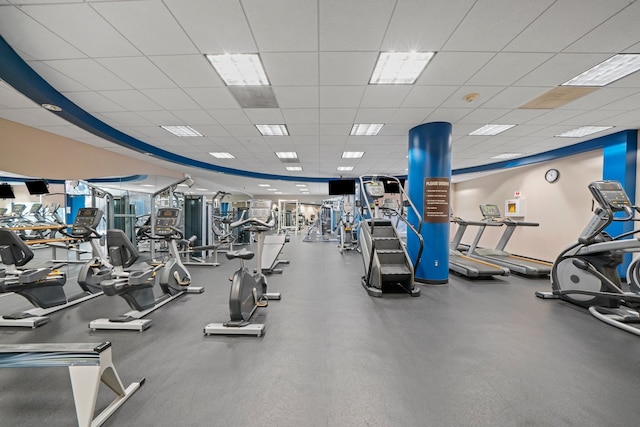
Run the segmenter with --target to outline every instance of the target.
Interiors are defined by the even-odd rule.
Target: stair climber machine
[[[120,277],[102,282],[102,288],[107,296],[121,296],[128,304],[132,310],[122,315],[110,319],[104,318],[91,321],[88,327],[92,330],[110,329],[143,331],[149,328],[152,322],[144,317],[157,309],[187,293],[204,293],[204,287],[191,287],[191,276],[181,261],[178,247],[178,243],[184,243],[183,235],[178,226],[180,222],[180,208],[160,208],[157,213],[154,228],[155,234],[150,236],[151,239],[164,240],[168,243],[169,249],[167,259],[157,265],[137,270],[130,271],[127,277]],[[107,233],[107,243],[110,260],[114,267],[125,268],[133,265],[139,256],[136,248],[123,231],[118,229],[109,229]],[[154,289],[156,280],[162,292],[161,296],[155,298]]]
[[[547,261],[510,253],[505,250],[506,246],[517,227],[537,227],[540,223],[519,221],[501,217],[500,211],[498,206],[493,204],[482,204],[480,207],[485,225],[504,225],[506,228],[495,249],[482,248],[478,247],[479,242],[485,230],[485,226],[480,226],[473,242],[468,250],[467,255],[476,259],[508,268],[511,272],[523,275],[529,277],[544,277],[549,275],[552,267],[552,263]]]
[[[91,239],[96,257],[85,264],[80,271],[78,282],[83,292],[67,298],[62,286],[66,283],[66,275],[51,268],[21,269],[16,268],[25,266],[34,256],[33,252],[20,237],[11,230],[0,230],[0,254],[7,269],[0,270],[0,293],[13,292],[24,297],[37,307],[23,312],[3,316],[0,320],[0,326],[18,326],[35,328],[49,322],[47,315],[102,295],[102,289],[95,285],[108,276],[111,277],[112,272],[98,245]],[[96,208],[81,208],[78,213],[70,230],[66,235],[78,239],[97,238],[101,237],[95,229],[98,225],[102,217],[102,212]]]
[[[476,259],[462,253],[459,249],[464,233],[469,225],[482,227],[489,226],[502,226],[498,223],[491,223],[476,221],[468,221],[451,215],[450,221],[456,223],[458,227],[450,245],[449,260],[449,269],[452,271],[470,278],[481,278],[492,277],[497,275],[506,276],[510,274],[509,269],[487,261]]]
[[[211,323],[205,326],[204,335],[252,335],[260,337],[264,334],[265,324],[251,323],[251,318],[258,307],[266,307],[269,300],[281,300],[281,293],[267,293],[267,280],[262,271],[262,254],[264,242],[264,232],[271,229],[276,225],[275,216],[271,207],[271,200],[251,200],[246,220],[244,217],[230,225],[232,228],[243,227],[257,235],[257,267],[254,275],[245,265],[245,261],[254,258],[254,253],[244,248],[236,251],[229,251],[225,254],[227,259],[240,259],[240,268],[232,275],[229,300],[230,320],[225,323]]]
[[[359,241],[363,258],[365,273],[361,280],[362,285],[370,296],[380,297],[385,293],[392,293],[405,292],[415,297],[420,296],[420,288],[415,285],[414,272],[419,264],[423,249],[423,239],[420,232],[422,225],[421,215],[405,193],[399,180],[394,177],[382,175],[360,176],[360,199],[363,219],[359,228]],[[380,178],[397,181],[400,188],[400,206],[406,205],[413,210],[419,222],[417,228],[410,224],[404,214],[400,214],[397,218],[407,224],[407,229],[416,235],[420,243],[415,262],[411,260],[406,250],[404,243],[399,237],[396,229],[390,219],[381,218],[380,211],[376,203],[385,196],[384,185]]]
[[[588,309],[593,316],[606,323],[640,336],[640,329],[631,325],[640,323],[640,285],[638,274],[638,258],[629,266],[627,274],[628,285],[623,285],[616,269],[623,261],[623,254],[629,252],[640,252],[640,239],[627,238],[640,231],[635,229],[612,238],[604,229],[614,221],[638,221],[634,214],[640,212],[640,208],[632,205],[621,184],[616,181],[594,181],[588,187],[599,206],[594,210],[594,215],[576,242],[562,251],[555,261],[551,274],[551,282],[552,292],[536,292],[536,296],[546,299],[559,299]]]

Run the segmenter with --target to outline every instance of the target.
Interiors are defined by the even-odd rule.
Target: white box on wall
[[[526,199],[522,198],[517,198],[515,199],[509,199],[505,201],[505,205],[504,209],[505,217],[514,218],[524,218],[526,214]]]

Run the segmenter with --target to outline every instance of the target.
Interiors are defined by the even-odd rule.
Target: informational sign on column
[[[424,179],[424,201],[423,220],[427,223],[445,223],[449,221],[450,180],[449,178],[443,177],[428,177]]]

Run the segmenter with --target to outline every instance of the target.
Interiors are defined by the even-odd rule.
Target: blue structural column
[[[636,188],[638,131],[634,130],[617,133],[607,137],[612,140],[603,149],[603,179],[619,181],[627,193],[632,203],[635,203]],[[606,231],[613,236],[633,230],[635,224],[629,220],[624,222],[614,222],[607,227]],[[632,259],[632,254],[625,254],[623,263],[618,269],[620,276],[624,278],[626,275],[626,271]]]
[[[434,122],[416,126],[409,131],[408,161],[408,193],[409,197],[418,210],[424,221],[421,232],[424,242],[424,250],[415,275],[416,281],[429,284],[444,284],[448,282],[449,246],[449,204],[451,169],[451,142],[452,124],[444,122]],[[419,249],[419,239],[411,233],[407,233],[407,248],[411,259],[415,260]],[[417,226],[418,220],[410,210],[409,220],[412,225]]]

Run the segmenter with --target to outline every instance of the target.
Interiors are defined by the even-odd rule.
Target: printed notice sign
[[[424,179],[424,203],[423,220],[427,223],[444,223],[449,221],[450,178],[445,178],[429,177]]]

